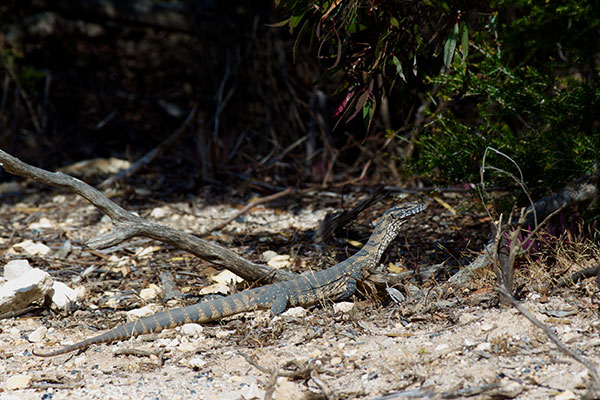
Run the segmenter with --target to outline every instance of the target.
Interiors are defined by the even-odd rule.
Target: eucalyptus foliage
[[[280,0],[278,5],[289,12],[289,18],[283,21],[297,36],[297,46],[304,42],[312,48],[324,67],[323,79],[343,73],[337,92],[341,100],[335,111],[336,118],[344,122],[361,115],[370,127],[382,89],[390,93],[390,105],[394,106],[393,89],[408,85],[421,92],[426,102],[426,122],[413,130],[418,148],[416,155],[410,162],[414,169],[433,178],[460,181],[476,181],[485,149],[492,147],[512,158],[521,168],[529,186],[541,190],[558,187],[597,168],[600,150],[600,87],[599,80],[600,44],[600,4],[595,1],[564,1],[540,2],[520,0],[488,2],[402,1],[341,1]],[[487,161],[514,174],[514,164],[501,156]],[[378,85],[377,76],[383,76],[383,85]],[[506,175],[497,175],[501,185]]]

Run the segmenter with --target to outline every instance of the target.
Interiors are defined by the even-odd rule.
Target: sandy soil
[[[157,282],[156,271],[167,264],[179,271],[196,271],[192,279],[187,272],[179,281],[182,292],[196,293],[214,270],[205,262],[192,260],[176,250],[161,247],[148,257],[135,252],[152,244],[143,240],[107,253],[105,260],[87,252],[81,242],[93,234],[110,228],[110,223],[84,202],[69,195],[26,196],[0,206],[3,229],[0,244],[1,263],[14,258],[27,258],[34,266],[50,270],[54,277],[74,287],[79,285],[86,289],[79,310],[57,314],[46,311],[0,321],[0,399],[261,399],[271,395],[276,399],[333,398],[397,399],[410,398],[477,398],[562,399],[579,398],[586,392],[587,369],[561,352],[543,333],[512,308],[499,306],[488,278],[452,296],[443,295],[443,281],[431,286],[416,282],[408,285],[406,302],[381,304],[370,298],[354,298],[351,302],[293,309],[275,318],[263,311],[248,313],[203,326],[187,326],[110,345],[93,346],[83,352],[46,359],[31,355],[32,348],[47,349],[73,342],[123,322],[125,311],[151,303],[158,309],[176,305],[155,299],[140,301],[139,290]],[[330,207],[290,210],[259,208],[230,226],[230,235],[221,234],[218,240],[244,256],[258,257],[265,249],[289,255],[294,269],[302,269],[306,264],[327,266],[313,248],[278,246],[279,241],[293,242],[294,232],[314,229]],[[595,363],[600,355],[598,308],[582,290],[565,290],[547,299],[532,291],[523,303],[536,317],[548,324],[566,345]],[[161,213],[155,205],[139,211],[142,215],[192,232],[212,222],[201,216],[227,215],[233,208],[185,203],[166,205]],[[69,257],[58,260],[48,256],[9,255],[12,246],[23,239],[33,237],[57,250],[67,238],[74,240]],[[386,262],[431,258],[430,249],[411,255],[408,238],[400,240]],[[445,222],[467,220],[467,215],[445,216],[441,207],[414,224],[445,227]],[[250,236],[255,232],[283,235],[274,241],[239,242],[239,232]],[[30,229],[40,218],[50,218],[51,228]],[[95,274],[82,278],[82,272],[91,266],[99,267]],[[116,354],[134,348],[133,354]]]

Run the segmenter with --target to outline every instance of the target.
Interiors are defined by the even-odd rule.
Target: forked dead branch
[[[112,219],[113,229],[105,234],[92,239],[86,244],[93,249],[101,249],[116,245],[124,241],[137,236],[148,237],[174,246],[231,271],[244,279],[252,281],[272,282],[288,280],[297,276],[290,272],[251,262],[231,251],[218,245],[165,225],[151,222],[124,209],[111,201],[99,191],[80,180],[60,172],[50,172],[27,164],[1,150],[0,151],[0,164],[7,172],[52,186],[68,190],[83,197]]]
[[[84,348],[92,344],[106,343],[124,339],[141,334],[157,332],[187,323],[201,323],[252,310],[270,308],[274,315],[280,314],[289,307],[313,305],[327,299],[334,300],[348,298],[356,291],[358,282],[366,280],[375,270],[384,251],[400,232],[400,227],[412,216],[421,212],[428,206],[424,203],[405,203],[394,206],[383,214],[366,244],[356,254],[329,268],[316,272],[310,272],[289,280],[247,290],[229,296],[151,315],[117,327],[107,332],[48,353],[35,353],[41,356],[53,356]],[[7,171],[38,180],[51,185],[67,189],[83,196],[111,218],[115,226],[110,232],[91,241],[96,248],[114,245],[134,236],[145,236],[171,244],[185,250],[197,249],[191,245],[209,245],[214,254],[225,255],[217,260],[231,259],[235,261],[244,260],[229,251],[166,226],[149,222],[128,212],[110,201],[97,190],[78,180],[62,173],[51,173],[28,165],[1,151],[0,160]],[[251,275],[246,267],[243,277]],[[204,259],[208,253],[203,252]]]

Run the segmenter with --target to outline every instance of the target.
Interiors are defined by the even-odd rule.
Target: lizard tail
[[[34,355],[42,357],[51,357],[67,353],[75,350],[84,349],[93,344],[109,343],[128,339],[143,334],[154,333],[188,323],[203,323],[256,308],[265,308],[251,305],[249,294],[243,292],[224,298],[220,298],[171,310],[160,312],[125,324],[101,334],[47,353],[33,351]]]

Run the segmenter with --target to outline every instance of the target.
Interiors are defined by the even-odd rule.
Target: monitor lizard
[[[392,207],[383,214],[366,244],[356,253],[347,259],[327,269],[303,274],[293,279],[243,291],[229,296],[157,313],[116,327],[104,333],[46,353],[33,352],[36,356],[47,357],[60,355],[76,350],[84,349],[93,344],[108,343],[127,339],[142,334],[154,333],[188,323],[203,323],[244,312],[270,308],[273,315],[278,315],[289,307],[313,305],[325,299],[338,300],[348,298],[356,291],[357,281],[363,280],[373,272],[386,248],[398,234],[400,226],[411,216],[424,210],[428,206],[423,203],[404,203]]]

